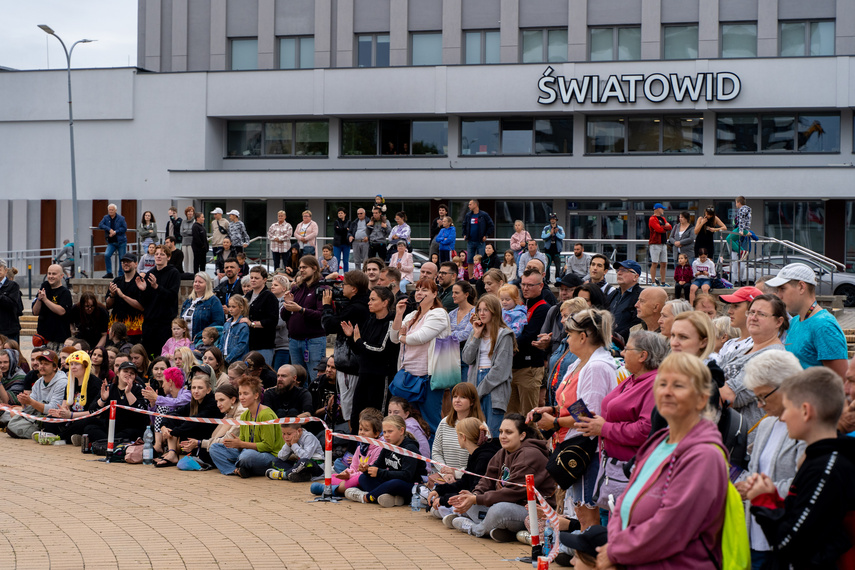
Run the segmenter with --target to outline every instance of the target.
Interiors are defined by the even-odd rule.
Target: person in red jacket
[[[649,249],[651,260],[651,275],[656,286],[664,286],[666,282],[667,258],[667,237],[672,228],[671,224],[664,218],[665,206],[659,202],[654,205],[654,213],[649,219]],[[657,264],[660,269],[661,281],[656,278],[656,274]]]

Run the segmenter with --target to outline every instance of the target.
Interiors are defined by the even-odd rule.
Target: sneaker
[[[266,470],[266,475],[268,479],[275,480],[282,480],[286,479],[286,474],[285,476],[284,470],[276,468],[270,468]]]
[[[252,475],[251,471],[249,468],[242,466],[241,465],[238,469],[238,475],[242,478],[250,478]]]
[[[490,537],[495,541],[500,543],[504,543],[513,541],[515,537],[514,533],[506,529],[495,528],[490,531]]]
[[[83,436],[80,434],[73,434],[71,437],[71,444],[76,447],[80,447],[82,444],[83,440]]]
[[[115,276],[111,273],[106,273],[103,278],[106,279],[113,279],[114,277]]]
[[[403,496],[399,496],[388,494],[383,494],[377,497],[377,502],[380,506],[385,508],[403,506],[406,502]]]
[[[467,517],[460,516],[452,520],[452,526],[456,529],[460,531],[468,534],[472,534],[472,529],[475,525],[474,521]]]
[[[311,480],[312,476],[309,469],[305,468],[299,471],[296,468],[287,474],[287,479],[292,482],[307,482]]]
[[[455,528],[453,524],[454,520],[461,516],[455,513],[443,516],[442,521],[445,526],[450,529]]]
[[[516,537],[517,541],[524,544],[531,546],[531,533],[526,530],[521,530],[516,533]]]
[[[662,285],[658,279],[654,279],[654,286],[661,287]]]
[[[356,502],[361,503],[368,503],[368,492],[360,489],[356,487],[351,487],[345,491],[344,495],[346,499]]]

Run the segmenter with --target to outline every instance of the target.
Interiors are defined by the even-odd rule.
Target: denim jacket
[[[213,294],[208,300],[202,300],[197,303],[192,318],[192,333],[195,341],[200,337],[202,330],[207,327],[211,326],[222,327],[225,319],[221,301]],[[185,311],[191,306],[192,301],[189,298],[184,301],[179,315],[183,316]]]

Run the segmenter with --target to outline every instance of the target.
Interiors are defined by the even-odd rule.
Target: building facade
[[[299,0],[139,0],[138,68],[73,71],[80,227],[96,224],[109,200],[134,214],[152,209],[160,222],[169,204],[240,209],[253,235],[260,235],[283,207],[292,223],[306,207],[318,218],[330,219],[339,206],[352,214],[381,193],[394,211],[406,210],[416,235],[423,237],[439,203],[448,203],[457,217],[469,198],[478,198],[497,223],[497,237],[507,239],[516,218],[537,234],[551,212],[557,212],[569,239],[598,239],[616,257],[643,255],[644,247],[614,245],[614,240],[646,238],[646,222],[656,201],[694,214],[711,204],[731,227],[734,196],[747,196],[756,233],[793,241],[851,265],[855,264],[853,137],[855,97],[855,3],[851,0]],[[70,235],[68,133],[63,71],[0,72],[0,164],[5,195],[0,197],[0,216],[8,215],[7,236],[0,230],[0,249],[43,247]]]

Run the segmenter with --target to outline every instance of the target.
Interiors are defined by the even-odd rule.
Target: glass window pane
[[[229,157],[246,156],[259,156],[261,153],[262,129],[262,123],[238,122],[229,122],[228,126],[227,143],[227,152]]]
[[[785,22],[780,24],[780,54],[782,57],[803,56],[806,54],[805,47],[805,22]]]
[[[258,68],[258,43],[257,39],[233,39],[231,42],[231,70],[254,70]]]
[[[735,115],[733,116],[718,116],[717,121],[717,152],[757,152],[758,117],[751,115]]]
[[[614,48],[614,28],[591,28],[590,33],[590,61],[611,61],[615,59],[613,54]]]
[[[839,114],[827,115],[799,115],[798,120],[798,150],[805,152],[840,152],[840,118]]]
[[[496,64],[500,63],[500,33],[497,31],[487,31],[485,34],[485,52],[484,63],[491,64]]]
[[[625,140],[625,122],[623,118],[600,118],[598,119],[589,119],[587,123],[586,136],[586,152],[590,154],[605,153],[623,153]]]
[[[372,67],[372,62],[373,40],[372,36],[359,36],[357,42],[357,55],[358,67]]]
[[[447,121],[413,121],[412,126],[412,155],[447,155],[448,151],[448,125]]]
[[[464,34],[465,50],[465,64],[478,64],[482,63],[481,56],[481,39],[482,35],[481,32],[467,32]]]
[[[664,117],[663,122],[663,152],[668,153],[690,153],[703,154],[703,119],[700,117]]]
[[[834,46],[835,40],[835,24],[832,20],[825,22],[812,22],[810,25],[810,56],[828,56],[836,54]]]
[[[329,156],[329,125],[327,121],[312,121],[310,122],[296,122],[296,154],[308,156]]]
[[[381,154],[386,155],[410,155],[409,143],[410,137],[410,122],[407,120],[389,120],[380,122],[381,147]]]
[[[388,34],[383,35],[378,35],[376,38],[376,50],[375,67],[390,67],[390,39]]]
[[[628,126],[627,147],[629,152],[633,152],[656,153],[660,152],[660,126],[661,120],[657,118],[630,118],[628,122]]]
[[[523,30],[523,48],[522,59],[523,63],[534,63],[543,61],[543,30]]]
[[[285,123],[265,123],[265,155],[290,155],[292,152],[292,123],[289,122]]]
[[[532,141],[533,137],[532,129],[533,123],[531,119],[508,120],[502,120],[502,154],[507,155],[527,155],[532,153]]]
[[[548,30],[547,34],[548,38],[547,55],[548,62],[563,62],[567,61],[568,51],[568,31],[565,29]]]
[[[626,61],[627,60],[641,60],[641,31],[640,27],[630,27],[628,28],[622,28],[618,29],[618,60]]]
[[[536,154],[572,154],[573,126],[573,122],[572,118],[560,119],[539,119],[535,120],[535,150]]]
[[[297,38],[280,38],[280,52],[279,56],[280,64],[280,69],[292,69],[296,68],[296,62]]]
[[[441,65],[442,61],[442,33],[419,33],[412,35],[412,65]]]
[[[300,39],[300,63],[299,67],[303,69],[310,69],[314,68],[314,37],[305,37]]]
[[[795,127],[795,117],[791,115],[777,116],[766,115],[761,117],[761,150],[766,151],[790,151],[794,149]]]
[[[348,156],[357,155],[372,156],[377,154],[377,121],[342,121],[342,155]]]
[[[730,58],[753,57],[757,57],[757,28],[756,24],[733,24],[729,25],[723,24],[721,27],[722,42],[721,53],[721,58]]]
[[[679,59],[696,59],[698,54],[698,25],[691,26],[666,26],[664,30],[664,59],[668,60]]]
[[[494,155],[498,154],[499,146],[499,120],[463,120],[461,126],[461,155]]]

